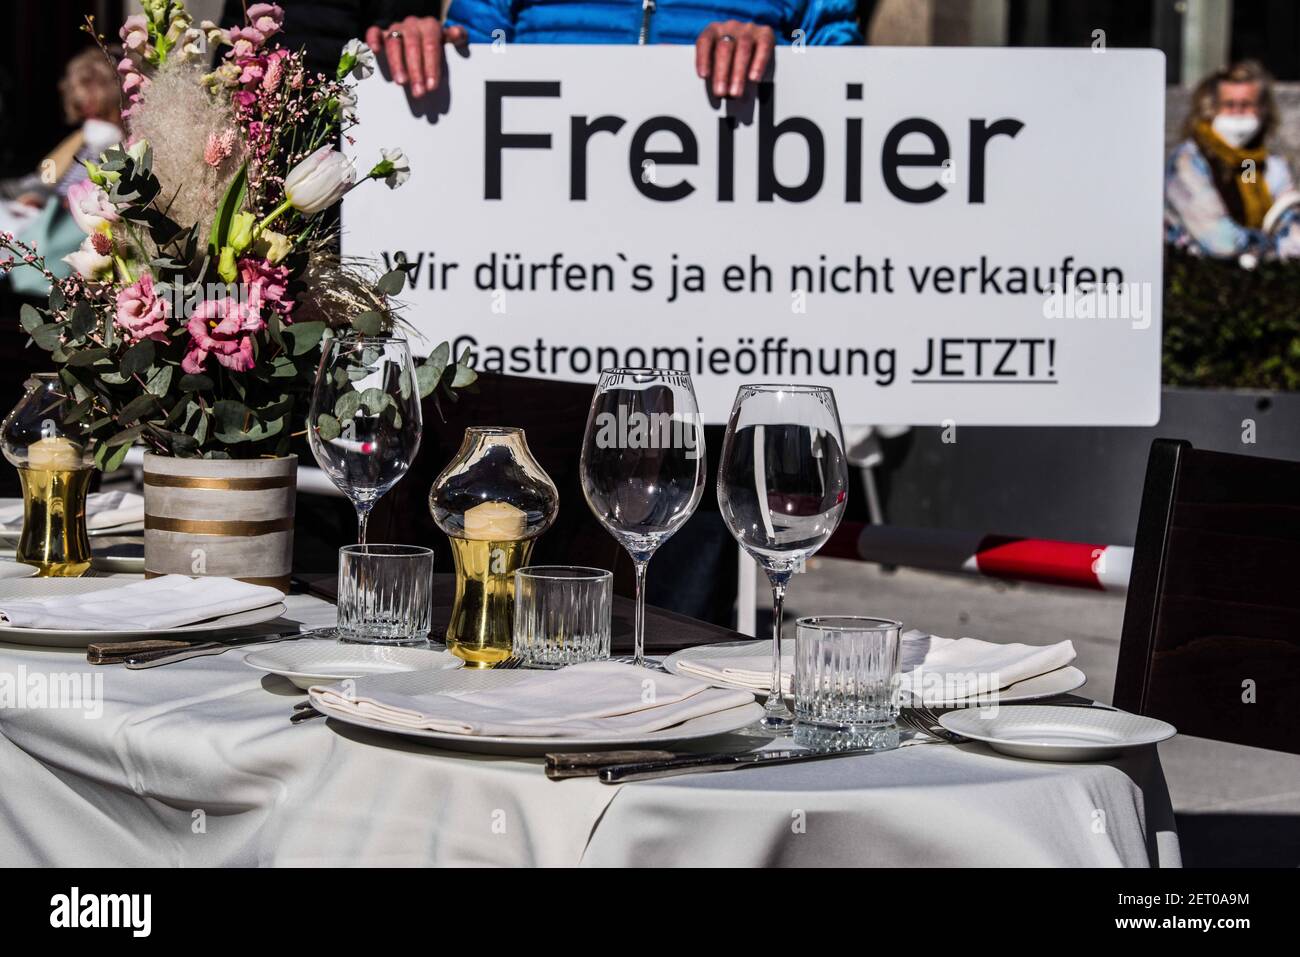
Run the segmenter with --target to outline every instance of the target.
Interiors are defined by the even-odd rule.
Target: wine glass
[[[581,455],[581,479],[584,495],[595,516],[632,557],[636,576],[635,647],[631,663],[644,666],[645,582],[647,565],[656,549],[686,523],[697,507],[705,485],[705,453],[703,429],[692,381],[688,373],[653,369],[616,369],[602,371],[589,414]]]
[[[768,734],[785,732],[793,723],[793,716],[784,701],[781,678],[781,634],[783,602],[790,576],[825,543],[839,524],[846,504],[848,477],[842,430],[832,389],[806,385],[742,385],[739,390],[727,426],[719,464],[718,497],[723,518],[738,543],[764,568],[773,592],[772,685],[758,729]]]
[[[352,501],[358,517],[358,544],[365,544],[368,516],[375,503],[407,472],[419,448],[422,430],[421,400],[408,342],[399,337],[346,334],[332,339],[324,348],[313,391],[307,429],[310,446],[319,465],[337,487]]]

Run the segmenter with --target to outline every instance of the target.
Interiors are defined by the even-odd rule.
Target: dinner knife
[[[638,762],[607,766],[599,771],[599,780],[607,785],[701,772],[712,772],[779,764],[784,764],[877,753],[878,749],[864,748],[822,752],[790,749],[752,752],[690,755],[679,755],[669,759]]]
[[[125,658],[124,664],[127,669],[138,670],[160,666],[197,657],[219,655],[232,648],[247,645],[269,643],[313,637],[332,636],[334,629],[313,629],[306,631],[285,632],[198,643],[181,650],[163,650],[134,654]]]

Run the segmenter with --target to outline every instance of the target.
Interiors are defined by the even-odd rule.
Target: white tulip
[[[315,151],[291,170],[285,180],[285,195],[287,202],[304,215],[310,216],[334,205],[355,185],[355,170],[352,160],[327,145]]]

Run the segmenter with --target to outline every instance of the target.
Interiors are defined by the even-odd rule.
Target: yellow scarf
[[[1242,209],[1242,225],[1255,229],[1261,228],[1266,214],[1272,204],[1272,198],[1264,176],[1267,154],[1265,148],[1237,149],[1228,144],[1217,135],[1208,121],[1202,121],[1195,126],[1194,140],[1215,169],[1216,179],[1223,189],[1235,188]],[[1252,166],[1244,167],[1246,161],[1251,161]]]

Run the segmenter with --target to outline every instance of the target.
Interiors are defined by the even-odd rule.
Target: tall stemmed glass
[[[313,456],[332,481],[353,503],[358,519],[358,544],[365,544],[368,515],[376,503],[408,470],[420,445],[422,429],[421,402],[411,352],[404,338],[347,334],[333,339],[324,346],[313,392],[307,430]]]
[[[833,393],[828,387],[801,385],[743,385],[738,391],[727,427],[719,465],[718,496],[723,519],[741,546],[764,568],[773,592],[772,683],[759,729],[766,733],[780,733],[792,727],[793,716],[783,700],[781,674],[781,632],[783,603],[790,576],[825,543],[840,522],[846,504],[848,479],[843,434]]]
[[[616,369],[603,371],[591,406],[581,456],[581,480],[585,498],[595,515],[633,558],[636,577],[635,647],[631,663],[644,666],[645,611],[644,604],[646,569],[654,551],[688,520],[700,502],[705,482],[705,453],[703,429],[692,381],[688,373],[653,369]]]

